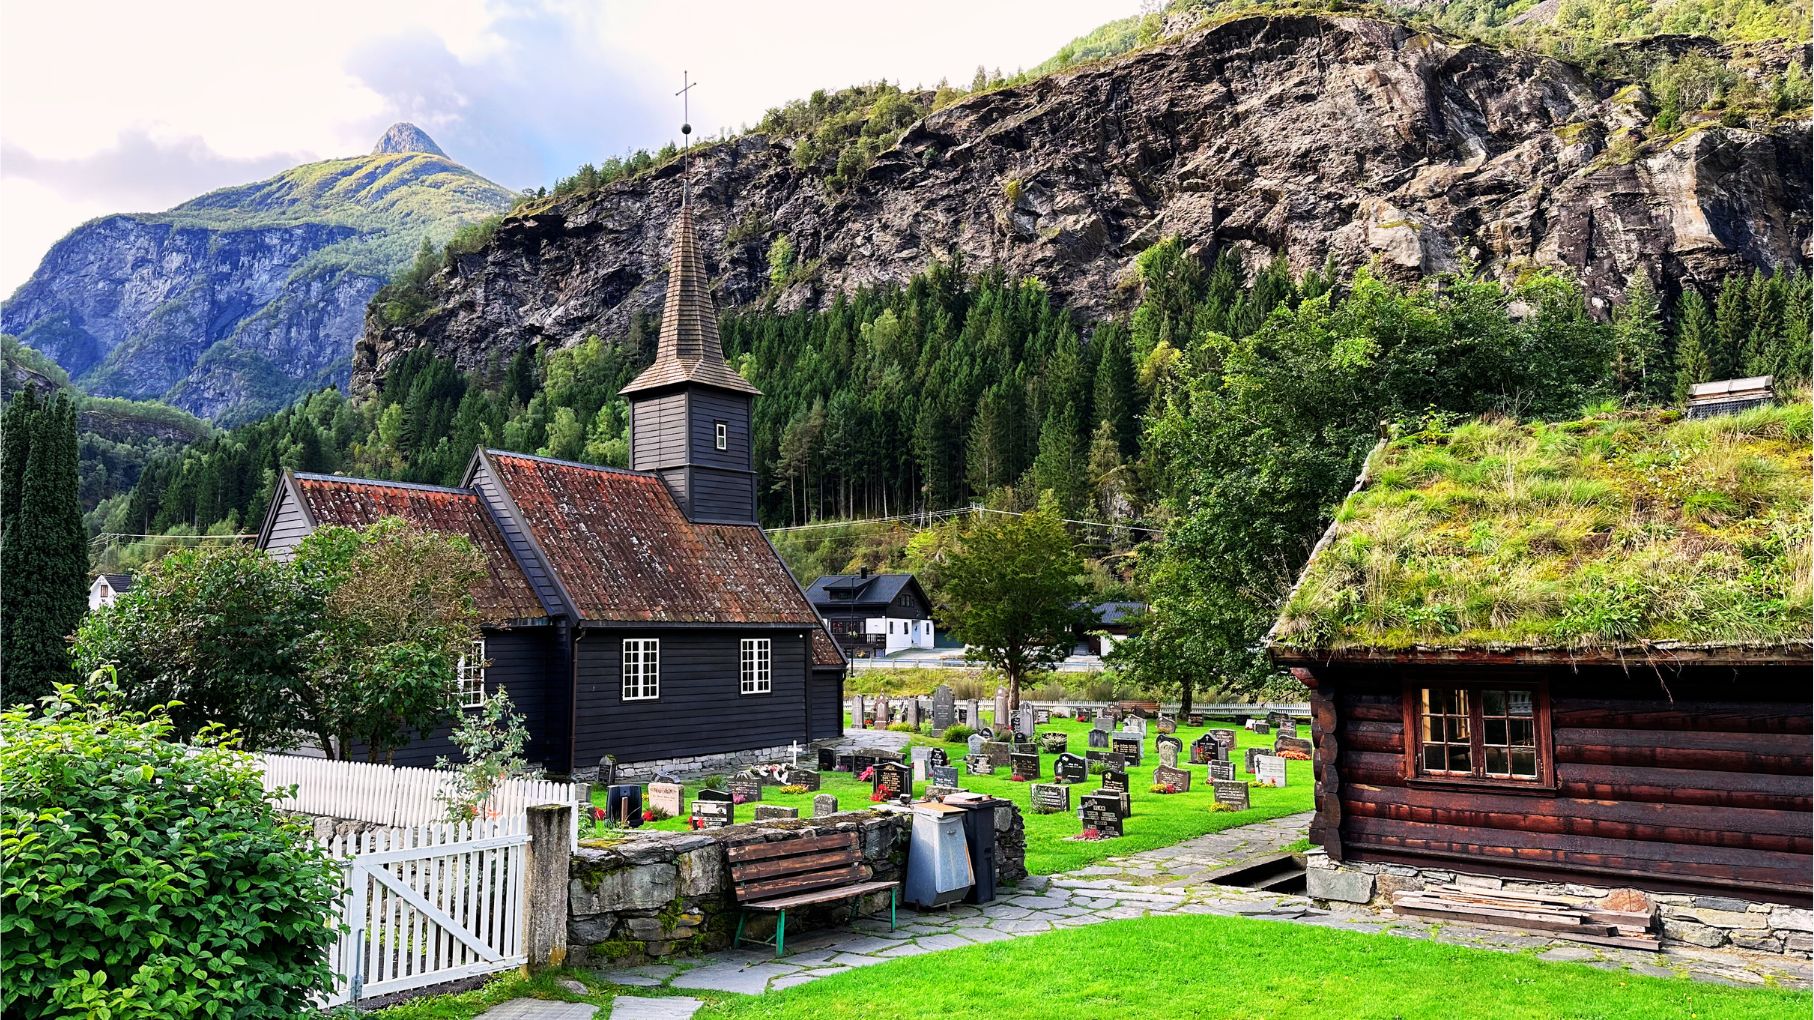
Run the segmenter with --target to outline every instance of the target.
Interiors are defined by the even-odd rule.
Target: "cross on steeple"
[[[683,122],[681,126],[683,137],[683,206],[690,203],[690,136],[692,129],[690,122],[690,90],[699,83],[689,81],[688,72],[683,69],[683,88],[674,93],[683,99]]]

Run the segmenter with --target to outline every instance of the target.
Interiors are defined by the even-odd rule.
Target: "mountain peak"
[[[399,122],[389,127],[372,151],[373,155],[400,153],[427,153],[443,157],[447,155],[426,132],[408,122]]]

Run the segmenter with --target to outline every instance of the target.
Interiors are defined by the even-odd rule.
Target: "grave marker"
[[[1071,808],[1070,787],[1060,784],[1033,783],[1030,788],[1030,803],[1034,813],[1045,814],[1068,812]]]
[[[1118,768],[1104,770],[1097,794],[1115,797],[1119,814],[1125,816],[1131,813],[1131,798],[1127,773]]]
[[[906,767],[896,762],[882,762],[876,766],[876,776],[871,788],[880,791],[883,795],[882,800],[895,800],[902,794],[911,790],[911,775]]]
[[[1171,716],[1162,714],[1158,718],[1155,724],[1155,728],[1159,734],[1174,734],[1177,728],[1177,723],[1175,718]]]
[[[1265,753],[1265,749],[1260,747],[1250,747],[1245,750],[1245,772],[1250,775],[1254,774],[1257,768],[1256,763],[1257,757]]]
[[[740,775],[731,778],[727,784],[728,791],[734,800],[744,803],[752,803],[762,801],[763,784],[757,777]]]
[[[1007,693],[1005,687],[998,687],[994,699],[992,723],[993,729],[1002,730],[1011,726],[1011,720],[1009,716]]]
[[[1123,836],[1123,816],[1119,810],[1121,798],[1111,796],[1087,795],[1081,799],[1081,820],[1084,830],[1095,830],[1099,838],[1117,838]]]
[[[1258,782],[1262,785],[1272,787],[1285,787],[1287,782],[1286,759],[1273,755],[1261,754],[1255,758],[1257,769],[1255,775]]]
[[[800,816],[798,807],[769,804],[758,804],[754,809],[753,820],[758,821],[788,819],[796,819]]]
[[[696,796],[696,800],[727,803],[732,802],[732,796],[727,790],[718,790],[706,788],[699,791]]]
[[[1270,725],[1264,722],[1257,722],[1251,727],[1253,732],[1257,734],[1264,735],[1269,734],[1271,730]]]
[[[1114,752],[1119,754],[1136,766],[1140,764],[1143,751],[1143,743],[1138,735],[1115,735],[1111,740],[1111,747]]]
[[[1058,755],[1054,763],[1054,778],[1061,783],[1073,783],[1086,781],[1088,774],[1088,762],[1084,759],[1068,752]]]
[[[1162,767],[1176,768],[1178,761],[1178,752],[1176,747],[1170,744],[1160,744],[1157,751]]]
[[[1314,746],[1310,740],[1292,737],[1279,736],[1275,738],[1274,747],[1274,754],[1285,751],[1298,751],[1308,756],[1313,754]]]
[[[1010,756],[1011,777],[1018,780],[1031,780],[1041,778],[1041,771],[1040,758],[1038,754],[1028,754],[1013,752]]]
[[[839,805],[837,797],[831,794],[817,794],[813,800],[813,817],[822,817],[838,813]]]
[[[1213,785],[1213,796],[1215,804],[1226,805],[1236,811],[1246,811],[1250,805],[1248,785],[1244,782],[1238,781],[1215,781]]]
[[[955,724],[955,703],[952,690],[948,685],[940,684],[933,692],[931,707],[932,723],[934,730],[941,733]]]
[[[967,740],[968,753],[973,755],[980,753],[986,740],[980,733],[973,733]]]
[[[1091,728],[1088,732],[1086,745],[1090,748],[1097,748],[1106,749],[1109,745],[1109,734],[1105,729]]]
[[[918,698],[908,699],[905,710],[905,722],[917,733],[921,720],[921,711]]]
[[[1041,749],[1044,753],[1057,754],[1065,753],[1068,749],[1068,734],[1063,731],[1046,731],[1039,734],[1039,741]]]
[[[1213,729],[1206,732],[1216,741],[1220,749],[1218,756],[1218,760],[1229,760],[1237,742],[1237,736],[1235,731],[1227,729]]]
[[[1032,739],[1035,733],[1036,713],[1029,707],[1023,706],[1014,712],[1013,719],[1013,729],[1016,736],[1028,740]]]
[[[653,809],[670,817],[679,817],[683,811],[684,787],[678,783],[652,782],[648,786],[649,805]]]
[[[1187,770],[1161,765],[1154,770],[1154,785],[1168,785],[1174,787],[1180,793],[1190,791],[1191,775]]]
[[[852,721],[857,728],[867,728],[868,722],[865,700],[861,694],[854,697],[854,710],[852,716]]]
[[[995,770],[994,762],[986,756],[981,754],[973,754],[966,757],[965,764],[967,774],[974,775],[992,775]]]
[[[818,768],[823,771],[832,771],[837,769],[837,754],[832,748],[820,748],[817,752]]]
[[[1205,720],[1203,713],[1197,712],[1192,712],[1187,715],[1187,724],[1192,727],[1199,727],[1203,725]]]
[[[1113,728],[1113,721],[1112,716],[1103,711],[1099,710],[1094,716],[1092,723],[1092,730],[1095,731],[1105,732]]]
[[[821,786],[821,775],[819,771],[798,767],[791,767],[784,770],[782,774],[782,785],[796,785],[803,786],[809,791],[818,791]]]
[[[952,789],[959,788],[958,771],[955,767],[941,764],[929,767],[929,783],[934,786]]]
[[[695,799],[692,804],[691,816],[695,821],[695,827],[711,828],[728,826],[734,824],[735,814],[735,806],[732,802],[704,799]]]
[[[1234,763],[1227,761],[1215,761],[1208,763],[1208,775],[1211,781],[1234,781],[1236,773]]]
[[[1218,760],[1219,745],[1209,734],[1204,734],[1191,743],[1189,759],[1191,764],[1207,764]]]
[[[1034,721],[1036,725],[1044,725],[1050,723],[1051,719],[1051,712],[1047,709],[1042,708],[1035,710],[1035,719]]]
[[[1295,722],[1289,721],[1275,727],[1275,737],[1282,737],[1297,738],[1299,734],[1299,728]]]
[[[930,749],[928,756],[928,762],[929,766],[944,766],[950,764],[949,756],[946,750],[940,747],[935,747]]]

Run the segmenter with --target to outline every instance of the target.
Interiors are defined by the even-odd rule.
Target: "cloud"
[[[248,157],[227,156],[215,151],[199,136],[157,140],[142,128],[123,130],[109,147],[77,157],[44,157],[10,142],[0,143],[0,168],[6,177],[33,182],[70,200],[95,203],[117,211],[159,211],[212,189],[264,178],[310,159],[300,152],[287,152]]]

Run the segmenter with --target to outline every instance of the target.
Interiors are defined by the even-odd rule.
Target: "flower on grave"
[[[1081,834],[1081,838],[1087,840],[1098,840],[1102,837],[1100,832],[1097,828],[1089,827],[1084,829]]]
[[[596,822],[602,822],[608,819],[608,814],[603,807],[593,806],[590,811],[592,819]]]
[[[875,766],[869,766],[856,777],[859,781],[873,781],[875,776]]]
[[[809,792],[807,787],[802,784],[789,784],[780,787],[779,792],[789,795],[797,795]]]
[[[747,800],[743,794],[734,794],[732,798],[732,804],[742,804]]]
[[[644,822],[653,822],[657,820],[655,813],[652,809],[647,809],[642,812],[642,818]]]
[[[882,788],[878,787],[872,791],[870,798],[871,802],[881,802],[887,799],[886,793]]]

